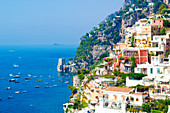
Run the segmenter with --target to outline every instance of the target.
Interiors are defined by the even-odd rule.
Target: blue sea
[[[0,102],[0,113],[63,113],[63,107],[62,109],[64,103],[68,102],[71,91],[65,82],[69,80],[69,85],[72,85],[72,76],[76,74],[66,73],[58,73],[57,68],[58,58],[67,58],[74,57],[76,49],[76,46],[67,45],[63,45],[37,46],[0,46],[0,98],[2,99]],[[8,81],[14,78],[8,74],[18,75],[18,73],[21,73],[20,78],[15,78],[20,83],[10,82]],[[11,90],[6,90],[5,87],[11,87]],[[18,65],[18,67],[14,67],[13,64]],[[12,99],[8,99],[9,96],[12,96]],[[25,78],[30,78],[30,80],[25,80]],[[39,86],[39,88],[35,88],[35,86]],[[45,86],[49,86],[49,88],[45,88]],[[52,86],[57,84],[57,87]],[[28,91],[24,94],[23,91]],[[18,91],[21,93],[14,93]],[[28,76],[29,73],[32,76]]]

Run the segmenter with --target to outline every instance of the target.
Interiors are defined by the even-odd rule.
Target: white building
[[[149,94],[139,93],[135,93],[135,90],[133,88],[121,87],[110,87],[105,90],[103,90],[103,97],[99,99],[99,103],[96,107],[95,105],[96,111],[98,113],[103,113],[116,112],[125,113],[126,105],[128,104],[132,106],[141,106],[144,101],[145,103],[145,99],[148,95]]]

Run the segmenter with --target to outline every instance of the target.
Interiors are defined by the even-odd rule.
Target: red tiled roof
[[[129,92],[134,88],[121,87],[112,87],[114,86],[108,88],[104,91],[108,91],[121,92]]]

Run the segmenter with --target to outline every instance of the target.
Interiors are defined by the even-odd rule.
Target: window
[[[161,38],[162,43],[163,42],[163,38]]]
[[[115,100],[117,100],[117,96],[115,96]]]
[[[150,74],[153,74],[153,68],[150,68]]]
[[[136,101],[139,101],[138,97],[137,99],[136,97]]]
[[[132,96],[130,99],[133,103],[134,99]]]
[[[139,71],[139,68],[137,68],[137,71]]]
[[[158,58],[156,58],[156,61],[158,61]]]
[[[157,68],[157,73],[160,73],[160,68]]]
[[[125,97],[123,97],[124,102],[125,101]]]
[[[155,19],[154,22],[155,24]]]

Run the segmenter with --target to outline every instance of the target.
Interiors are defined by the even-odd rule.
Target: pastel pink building
[[[151,26],[160,26],[158,27],[163,28],[163,19],[150,19],[150,22]]]

